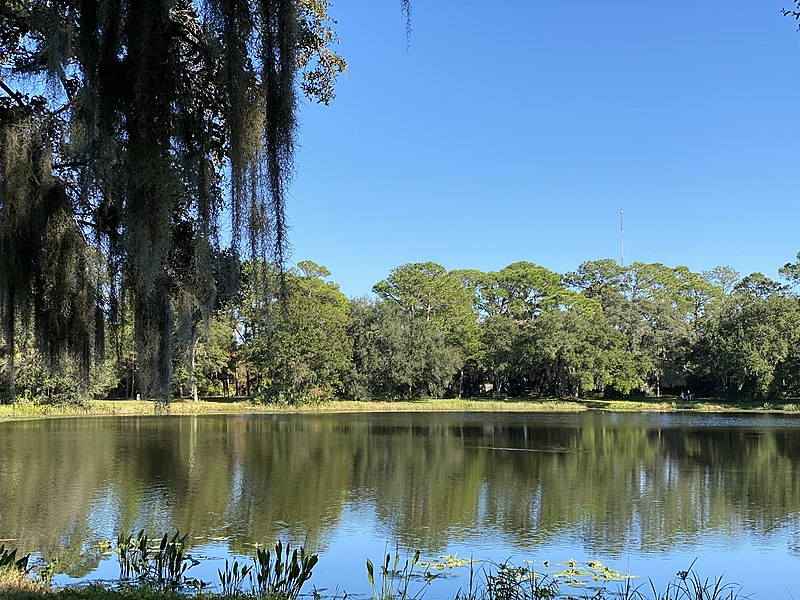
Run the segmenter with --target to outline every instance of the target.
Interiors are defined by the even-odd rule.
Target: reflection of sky
[[[742,584],[758,598],[789,598],[787,588],[798,598],[798,589],[791,588],[800,560],[800,517],[791,510],[791,499],[776,496],[777,510],[771,512],[743,495],[726,465],[682,460],[677,443],[646,468],[637,458],[629,461],[630,497],[622,496],[626,505],[598,503],[606,512],[583,509],[579,502],[592,499],[576,493],[574,503],[553,493],[559,479],[525,481],[522,477],[493,478],[505,469],[524,468],[533,457],[559,456],[558,460],[537,462],[558,478],[563,459],[576,456],[589,460],[589,447],[569,446],[578,427],[593,425],[668,432],[724,428],[735,432],[743,427],[796,431],[800,420],[702,415],[500,415],[491,427],[477,417],[431,417],[439,425],[461,419],[469,432],[455,444],[442,446],[449,452],[464,452],[464,459],[436,472],[448,477],[435,493],[466,489],[475,494],[475,521],[468,520],[470,506],[443,522],[427,519],[423,504],[432,504],[429,481],[423,476],[405,488],[391,490],[381,468],[402,472],[409,464],[372,457],[371,470],[341,479],[347,487],[339,506],[332,498],[310,506],[317,512],[299,512],[301,520],[319,517],[319,521],[297,522],[282,510],[255,511],[248,502],[274,507],[278,497],[249,498],[245,483],[254,477],[245,470],[265,464],[233,454],[218,503],[194,502],[180,493],[195,488],[164,484],[166,475],[182,476],[180,463],[171,471],[152,470],[159,475],[143,488],[127,487],[99,477],[91,495],[85,529],[72,516],[67,534],[88,537],[85,553],[90,555],[98,540],[114,541],[121,526],[135,532],[144,527],[151,536],[176,529],[173,520],[183,504],[208,512],[219,510],[202,532],[189,523],[176,524],[192,532],[189,555],[202,562],[187,574],[217,584],[217,572],[236,549],[241,563],[248,548],[254,531],[276,535],[296,546],[311,529],[319,546],[307,548],[322,555],[311,583],[328,592],[368,593],[365,560],[371,558],[377,570],[387,552],[394,554],[396,538],[426,549],[428,560],[442,554],[499,562],[587,560],[597,559],[616,569],[650,577],[660,586],[697,558],[696,568],[704,578],[719,575]],[[324,419],[314,417],[314,428],[288,430],[287,438],[300,439],[306,444],[298,453],[329,447],[324,444],[358,435],[364,423],[380,423],[353,451],[371,450],[392,457],[389,436],[410,430],[404,419],[413,424],[420,455],[438,448],[432,436],[418,435],[426,417],[333,417],[345,430],[317,428]],[[688,527],[670,534],[660,507],[680,491],[682,477],[696,476],[674,521]],[[537,446],[522,423],[568,427],[566,436],[554,436],[547,444],[565,443],[566,447]],[[437,581],[426,598],[449,597],[466,584],[467,569],[457,569],[462,577]],[[89,579],[115,579],[119,571],[116,555],[108,554],[92,570]],[[474,488],[453,487],[470,460],[481,458],[479,484]],[[785,456],[769,472],[789,479],[794,462]],[[606,481],[613,467],[591,465],[594,481]],[[200,457],[184,453],[190,468],[201,468]],[[233,432],[241,443],[239,451],[247,453],[244,429]],[[535,526],[557,504],[546,529]],[[431,462],[440,465],[453,455],[431,454]],[[214,451],[218,447],[200,438],[202,452]],[[288,459],[282,453],[275,458],[276,469]],[[290,417],[294,425],[308,423],[301,417]],[[59,575],[57,584],[78,581]],[[254,486],[269,495],[274,488]],[[496,433],[497,447],[487,448]],[[309,480],[299,477],[287,480],[296,483]],[[316,494],[313,484],[303,494]],[[396,501],[397,508],[379,505]],[[411,553],[415,548],[401,548],[401,553]],[[415,445],[407,456],[417,457]],[[264,430],[258,435],[271,436],[274,432]]]
[[[686,570],[691,564],[704,580],[723,576],[723,582],[742,586],[742,592],[761,599],[796,598],[800,589],[795,574],[800,566],[800,556],[793,544],[797,544],[799,522],[796,516],[792,524],[767,535],[754,535],[743,530],[732,534],[708,532],[694,539],[673,540],[671,546],[661,551],[637,548],[637,535],[630,535],[624,551],[612,556],[599,556],[587,549],[586,540],[578,531],[565,532],[559,539],[542,544],[537,543],[521,544],[502,531],[457,529],[449,532],[450,541],[439,555],[423,554],[420,562],[435,561],[446,555],[476,560],[476,577],[480,580],[483,570],[504,562],[520,565],[525,564],[545,573],[559,570],[554,565],[572,558],[581,563],[599,559],[611,568],[637,576],[634,583],[649,585],[650,578],[661,591],[678,571]],[[315,588],[325,596],[371,596],[365,565],[367,557],[373,561],[377,574],[387,553],[394,557],[397,550],[392,541],[392,531],[376,518],[368,502],[348,502],[339,524],[327,537],[322,549],[308,549],[320,553],[320,561],[316,567],[307,592]],[[251,557],[232,553],[226,540],[205,542],[190,550],[187,556],[199,562],[187,572],[188,576],[219,585],[218,570],[224,570],[226,560],[249,564]],[[425,593],[426,599],[452,598],[459,589],[466,589],[469,583],[469,568],[465,566],[444,571]],[[118,577],[119,569],[116,554],[108,554],[87,579],[113,581]],[[57,585],[75,584],[82,580],[60,575],[54,580]],[[414,549],[400,547],[401,565],[413,555]],[[106,505],[98,505],[93,521],[110,508]],[[422,588],[422,581],[416,578],[411,585],[413,592]],[[616,590],[619,583],[610,583],[609,589]]]

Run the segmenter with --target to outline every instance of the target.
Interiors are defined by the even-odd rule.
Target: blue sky
[[[743,274],[760,271],[771,277],[800,250],[800,138],[795,123],[800,105],[800,37],[795,22],[780,15],[790,0],[678,0],[668,3],[560,1],[416,0],[413,13],[413,33],[407,50],[399,0],[338,0],[331,8],[349,65],[330,107],[307,104],[301,112],[298,157],[288,208],[294,261],[310,259],[328,267],[346,295],[361,296],[399,264],[430,260],[449,268],[499,269],[515,260],[528,260],[563,274],[587,259],[619,258],[619,208],[624,208],[625,260],[685,265],[698,272],[727,264]]]

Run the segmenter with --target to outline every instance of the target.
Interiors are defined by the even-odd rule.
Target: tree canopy
[[[8,0],[0,4],[0,319],[13,390],[15,341],[23,328],[51,361],[68,354],[79,358],[85,374],[104,351],[106,322],[118,326],[128,313],[132,316],[143,393],[169,398],[172,373],[173,328],[208,317],[234,276],[239,257],[266,259],[283,266],[287,248],[284,210],[287,184],[292,174],[298,87],[308,98],[326,103],[333,99],[333,83],[346,64],[332,48],[337,40],[324,0]],[[230,220],[230,240],[222,240],[220,220]]]

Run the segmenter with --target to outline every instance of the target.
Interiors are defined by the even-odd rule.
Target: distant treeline
[[[800,254],[797,262],[785,265],[779,272],[788,283],[776,282],[757,272],[742,278],[728,266],[697,274],[684,267],[637,263],[624,267],[609,259],[586,262],[564,276],[529,262],[516,262],[496,272],[450,270],[429,261],[398,266],[372,288],[377,298],[345,298],[326,268],[305,260],[270,286],[257,285],[269,267],[245,263],[235,286],[209,323],[176,324],[174,395],[238,395],[271,402],[297,403],[339,397],[354,399],[498,395],[570,396],[680,393],[732,397],[783,397],[800,395],[800,300],[790,287],[800,281]],[[49,361],[21,336],[16,346],[16,395],[47,402],[66,401],[100,395],[131,397],[137,394],[137,364],[130,324],[124,322],[107,330],[106,353],[92,366],[88,382],[77,375],[81,366],[65,362],[49,370]]]

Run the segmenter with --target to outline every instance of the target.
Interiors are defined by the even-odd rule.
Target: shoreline
[[[248,398],[208,398],[195,402],[189,399],[179,399],[171,401],[167,413],[156,413],[154,402],[145,400],[92,400],[86,405],[39,405],[31,403],[18,403],[0,406],[0,422],[50,418],[77,417],[178,415],[320,414],[337,413],[438,412],[556,413],[593,411],[614,412],[672,412],[770,414],[800,415],[800,405],[791,402],[777,403],[754,400],[725,402],[716,398],[691,401],[684,401],[674,396],[663,396],[659,398],[647,398],[632,400],[616,400],[585,398],[560,399],[556,398],[513,398],[501,399],[479,398],[457,399],[430,399],[387,401],[365,401],[335,400],[319,404],[292,406],[252,404]]]

